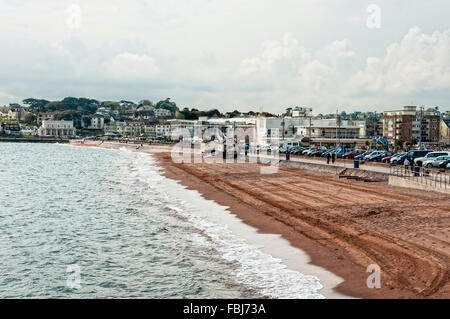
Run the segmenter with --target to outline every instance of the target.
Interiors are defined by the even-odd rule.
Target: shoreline
[[[327,270],[326,268],[313,264],[310,255],[303,248],[298,245],[293,245],[282,226],[282,224],[275,228],[272,220],[268,223],[258,218],[258,221],[252,219],[244,212],[248,210],[231,198],[224,194],[218,193],[215,189],[185,173],[172,171],[170,165],[160,157],[163,153],[153,153],[152,155],[162,169],[161,174],[167,178],[182,186],[186,189],[195,192],[204,199],[212,202],[231,216],[224,218],[233,233],[249,242],[249,244],[262,246],[261,251],[281,260],[281,263],[289,269],[296,271],[304,275],[313,276],[318,278],[323,287],[316,292],[328,299],[348,299],[353,297],[337,291],[336,287],[342,283],[344,279]]]
[[[208,165],[200,165],[206,172],[198,172],[187,164],[175,164],[170,160],[165,147],[156,148],[148,147],[136,150],[133,144],[132,150],[153,154],[163,169],[163,175],[178,182],[187,188],[199,192],[205,199],[212,200],[222,206],[229,207],[229,211],[244,223],[256,229],[258,234],[278,234],[291,246],[301,250],[309,256],[309,264],[323,269],[345,280],[335,287],[330,288],[331,292],[326,294],[328,298],[356,297],[361,298],[445,298],[449,296],[448,274],[449,248],[445,239],[443,249],[431,252],[427,247],[406,241],[402,238],[388,238],[381,228],[374,231],[366,226],[380,228],[370,223],[366,225],[344,225],[347,229],[341,229],[343,225],[327,231],[347,231],[347,234],[334,233],[331,238],[318,227],[314,228],[298,219],[289,217],[285,220],[279,215],[267,212],[265,207],[254,204],[247,198],[248,193],[240,191],[235,194],[236,189],[228,191],[221,181],[227,177],[217,173],[214,177],[208,176]],[[386,264],[382,264],[382,289],[368,289],[366,284],[367,276],[365,265],[383,262],[382,258],[376,252],[366,256],[366,252],[378,248],[381,253],[392,254],[394,265],[393,269],[384,269]],[[424,194],[420,192],[384,186],[390,190],[394,190],[399,193],[393,200],[398,201],[408,196],[413,198]],[[396,282],[404,274],[411,274],[417,270],[421,271],[417,279],[417,287],[410,287],[416,283]],[[361,237],[361,245],[351,240],[349,236],[357,230]],[[99,147],[110,148],[128,147],[126,144],[108,143]],[[289,268],[295,267],[296,259],[287,258],[284,264],[290,263]],[[283,173],[297,173],[302,170],[284,169]],[[448,198],[436,195],[444,204],[448,204]],[[414,263],[417,269],[408,269],[410,261]],[[317,275],[326,289],[325,280]],[[373,196],[375,201],[382,195]],[[318,218],[314,223],[324,222]],[[364,249],[362,243],[370,245]],[[443,213],[448,213],[449,209],[445,208]],[[406,239],[417,237],[413,234]],[[299,272],[311,274],[304,270]],[[311,218],[307,214],[304,218]],[[392,223],[391,219],[386,222]],[[323,293],[325,289],[318,292]]]
[[[322,267],[314,265],[311,261],[311,256],[305,251],[299,247],[294,245],[280,232],[272,231],[270,225],[265,232],[260,229],[269,225],[257,225],[244,220],[240,214],[236,213],[241,207],[229,201],[223,201],[223,196],[213,197],[210,192],[215,190],[207,190],[208,186],[200,181],[197,183],[190,183],[191,178],[188,174],[184,173],[174,175],[169,169],[168,163],[161,159],[160,155],[165,154],[168,150],[166,146],[151,146],[152,150],[150,152],[148,149],[136,150],[137,145],[118,144],[113,146],[109,143],[102,145],[92,143],[87,144],[78,144],[75,146],[94,147],[119,150],[126,147],[128,150],[150,154],[161,169],[161,175],[165,177],[182,188],[194,193],[188,198],[183,198],[192,202],[200,200],[204,204],[204,200],[208,201],[208,208],[222,212],[222,219],[234,234],[245,240],[251,245],[255,245],[259,246],[261,251],[273,257],[281,260],[281,263],[289,269],[306,276],[316,276],[323,287],[316,292],[322,295],[327,299],[348,299],[355,298],[337,291],[335,288],[345,280]]]

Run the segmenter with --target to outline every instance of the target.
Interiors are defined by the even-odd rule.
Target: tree
[[[115,101],[103,101],[100,106],[112,109],[113,110],[118,110],[120,107],[120,103]]]
[[[100,105],[100,102],[94,99],[82,98],[67,97],[60,101],[53,101],[46,105],[47,111],[65,111],[69,110],[78,111],[84,114],[94,114],[97,110]]]
[[[193,120],[198,120],[198,115],[194,112],[189,111],[189,109],[188,108],[184,108],[182,111],[178,111],[176,114],[176,118],[178,119]]]
[[[160,101],[156,104],[156,108],[159,109],[164,109],[169,110],[173,113],[174,113],[179,110],[175,102],[171,102],[169,97],[166,100]]]
[[[35,123],[37,118],[36,117],[33,113],[27,113],[24,117],[24,123],[28,124],[32,124]]]
[[[29,105],[30,109],[36,112],[40,112],[45,110],[45,107],[51,102],[43,99],[26,98],[28,99],[24,99],[23,102],[24,104]]]
[[[77,128],[81,128],[82,126],[82,122],[81,124],[82,118],[82,113],[78,111],[71,110],[67,110],[65,111],[60,112],[56,114],[55,115],[55,120],[60,120],[73,121],[74,125]]]
[[[150,100],[145,99],[139,102],[140,107],[141,106],[149,106],[154,107],[153,101],[152,103]]]

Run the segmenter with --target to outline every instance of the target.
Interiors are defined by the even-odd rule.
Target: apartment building
[[[380,117],[383,124],[383,136],[393,145],[397,139],[405,142],[409,142],[414,144],[420,141],[432,143],[438,143],[440,135],[440,115],[438,110],[436,109],[419,110],[416,106],[405,106],[400,110],[386,111],[383,116]]]

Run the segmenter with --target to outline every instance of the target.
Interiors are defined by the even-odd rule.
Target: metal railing
[[[437,188],[446,190],[450,190],[450,174],[442,170],[431,169],[417,166],[413,167],[409,166],[393,166],[393,164],[390,168],[390,175],[400,177],[411,180],[419,184],[431,186]]]

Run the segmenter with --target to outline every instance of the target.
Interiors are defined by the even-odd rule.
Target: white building
[[[155,109],[154,112],[155,116],[158,117],[168,117],[172,115],[171,111],[169,110],[163,109],[159,108],[161,109]]]
[[[41,127],[38,130],[38,135],[44,137],[71,137],[75,136],[75,130],[73,125],[73,121],[66,121],[44,120]]]
[[[171,125],[168,123],[159,123],[161,124],[156,124],[155,128],[155,132],[157,136],[159,136],[170,137],[171,131]]]
[[[313,119],[309,117],[300,116],[302,117],[287,117],[283,118],[275,117],[222,118],[212,119],[203,119],[198,121],[180,120],[168,120],[171,125],[171,131],[175,133],[177,129],[188,130],[192,136],[195,126],[201,126],[203,133],[209,128],[218,128],[225,135],[228,129],[235,129],[242,128],[245,134],[251,135],[251,140],[257,145],[263,146],[271,144],[275,139],[279,140],[285,140],[294,139],[299,140],[309,136],[316,142],[331,143],[335,143],[339,141],[343,143],[355,143],[358,139],[362,139],[366,138],[366,122],[362,121],[327,119]]]
[[[295,107],[292,111],[292,117],[306,117],[311,116],[312,112],[312,108],[299,107]]]
[[[104,118],[102,115],[98,114],[92,114],[94,115],[89,115],[83,116],[82,121],[82,127],[88,129],[97,129],[99,130],[104,129]]]
[[[25,136],[36,136],[38,131],[38,128],[35,126],[26,126],[21,128],[21,134]]]
[[[315,140],[322,141],[353,139],[360,139],[366,137],[366,121],[341,120],[333,119],[314,119],[306,117],[296,117],[274,118],[258,117],[256,123],[257,144],[262,145],[270,144],[271,139],[278,135],[280,139],[288,139],[310,137]]]

